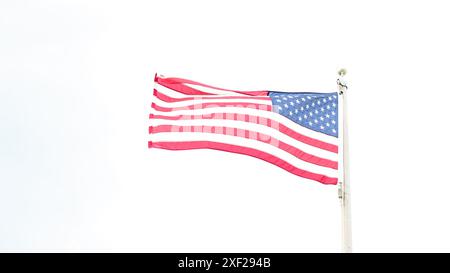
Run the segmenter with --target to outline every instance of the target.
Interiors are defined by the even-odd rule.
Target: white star
[[[285,108],[288,108],[288,104],[284,104]]]
[[[289,113],[289,115],[291,115],[292,117],[293,114],[291,110]]]
[[[311,112],[308,114],[311,116],[313,116],[313,113]]]
[[[281,102],[281,100],[279,99],[275,100],[278,102]]]
[[[335,112],[333,111],[330,113],[333,115],[335,115]]]
[[[306,119],[309,117],[305,114],[304,117]]]
[[[324,130],[324,126],[320,126],[320,129]]]
[[[309,109],[309,105],[306,105],[305,108],[308,109]]]
[[[318,110],[313,111],[316,113],[314,114],[318,114],[319,113]]]
[[[326,108],[329,109],[330,109],[330,106],[328,104]]]
[[[305,98],[302,97],[301,99],[302,101],[306,101]]]
[[[302,117],[299,116],[298,119],[300,121],[302,121]]]
[[[311,122],[309,122],[309,125],[312,126],[314,124]]]
[[[326,125],[328,127],[331,125],[327,122]]]
[[[289,103],[293,106],[295,104],[292,102]]]
[[[334,124],[336,123],[335,120],[330,121]]]
[[[324,117],[321,116],[320,119],[322,121],[324,121]]]
[[[333,133],[336,133],[336,130],[334,129],[332,129]]]
[[[325,115],[327,116],[325,117],[330,118],[330,115],[328,114]]]
[[[318,120],[316,119],[313,121],[316,123],[318,123]]]
[[[301,102],[297,99],[296,98],[296,103],[300,103]]]

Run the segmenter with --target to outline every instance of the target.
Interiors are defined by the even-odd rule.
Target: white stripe
[[[237,107],[210,107],[202,109],[187,109],[175,110],[167,112],[158,111],[152,108],[151,113],[168,116],[187,115],[199,115],[219,113],[229,113],[244,114],[263,117],[264,118],[269,118],[284,125],[293,130],[301,134],[330,144],[336,145],[340,144],[338,138],[314,131],[302,126],[283,116],[277,113],[270,111],[260,110],[248,107]],[[153,96],[153,102],[158,105],[161,105],[161,100]]]
[[[303,161],[292,155],[276,147],[266,143],[251,139],[248,139],[234,136],[210,133],[198,132],[170,132],[168,133],[161,133],[151,134],[151,141],[156,142],[168,142],[191,141],[211,141],[239,146],[248,147],[262,151],[277,157],[297,167],[297,168],[324,175],[333,178],[337,177],[338,174],[336,170],[320,166]]]
[[[187,95],[176,91],[166,87],[157,83],[155,83],[154,88],[159,92],[167,95],[168,96],[175,98],[183,98],[195,96],[206,96],[204,95]]]
[[[164,94],[167,96],[174,98],[190,98],[195,97],[193,98],[199,97],[199,98],[218,97],[229,97],[230,95],[187,95],[176,91],[166,87],[157,83],[156,82],[154,88],[160,93]],[[271,101],[269,97],[267,96],[254,96],[237,93],[233,94],[230,96],[235,96],[246,97],[250,99],[259,98],[263,98],[267,99]]]
[[[182,107],[186,107],[198,104],[207,103],[234,103],[238,104],[240,103],[244,104],[247,103],[251,103],[267,105],[272,105],[272,104],[271,100],[246,99],[213,99],[199,98],[195,98],[197,99],[183,101],[173,102],[166,102],[161,100],[158,104],[160,106],[170,108]]]
[[[204,92],[213,94],[224,95],[242,95],[242,94],[237,92],[231,91],[220,90],[218,89],[202,86],[193,84],[183,83],[183,84],[187,86],[198,90]]]
[[[201,119],[179,120],[150,119],[150,125],[155,126],[163,125],[182,126],[221,126],[234,128],[251,131],[267,135],[271,137],[273,141],[277,141],[275,140],[281,141],[289,145],[297,148],[305,152],[316,156],[322,158],[334,161],[338,161],[338,154],[312,146],[296,140],[285,134],[280,132],[277,128],[272,128],[264,125],[242,121],[219,119]],[[274,146],[278,143],[273,142]]]

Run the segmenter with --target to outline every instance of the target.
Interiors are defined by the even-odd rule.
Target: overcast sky
[[[147,149],[149,113],[154,72],[182,77],[230,89],[332,92],[336,90],[336,71],[347,67],[354,250],[360,252],[389,252],[450,251],[450,210],[449,147],[450,132],[448,123],[450,44],[448,29],[450,22],[445,1],[197,1],[1,1],[0,9],[0,251],[138,251],[167,252],[201,251],[304,252],[340,252],[340,211],[336,187],[301,179],[270,164],[251,157],[210,150],[174,151]]]

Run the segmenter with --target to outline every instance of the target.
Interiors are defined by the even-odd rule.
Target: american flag
[[[326,184],[337,184],[338,180],[339,143],[338,132],[339,127],[338,110],[338,92],[326,93],[303,92],[257,91],[241,91],[219,88],[185,79],[155,75],[149,127],[150,139],[147,147],[173,150],[212,149],[248,155],[264,160],[298,176]]]

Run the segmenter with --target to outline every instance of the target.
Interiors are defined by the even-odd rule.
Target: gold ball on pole
[[[347,72],[347,70],[343,68],[342,68],[338,71],[338,75],[341,76],[345,76]]]

